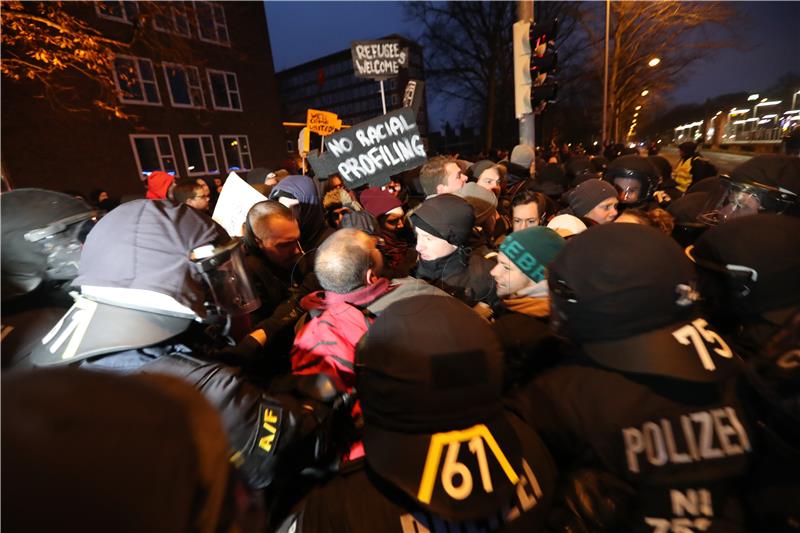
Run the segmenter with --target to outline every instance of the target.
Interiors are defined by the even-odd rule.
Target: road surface
[[[721,152],[716,152],[701,150],[701,155],[715,165],[719,173],[725,174],[729,173],[735,167],[753,157],[749,155],[734,154]],[[679,155],[678,151],[676,147],[666,147],[660,151],[660,154],[668,160],[674,169],[678,163]]]

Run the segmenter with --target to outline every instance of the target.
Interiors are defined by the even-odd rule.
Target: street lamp
[[[633,117],[636,118],[634,117],[638,117],[639,113],[637,112],[635,113],[634,113]]]
[[[754,101],[758,99],[759,98],[759,94],[753,94],[749,96],[747,100],[750,101]]]
[[[635,111],[637,111],[641,109],[642,107],[643,106],[639,105],[635,107]]]
[[[644,97],[648,95],[649,94],[649,90],[646,89],[641,92],[641,96]]]
[[[653,67],[657,66],[660,62],[661,61],[660,58],[656,57],[653,58],[648,61],[648,66]]]

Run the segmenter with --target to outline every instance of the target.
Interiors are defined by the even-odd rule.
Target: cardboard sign
[[[355,76],[377,80],[389,79],[398,75],[400,68],[408,67],[409,57],[408,48],[401,48],[399,40],[379,40],[375,41],[356,41],[351,44],[351,52]]]
[[[324,136],[330,135],[341,129],[342,122],[335,113],[311,109],[307,109],[307,127],[312,132]]]
[[[212,218],[226,230],[230,236],[244,236],[243,227],[249,209],[256,203],[267,200],[265,196],[257,191],[234,172],[231,172],[226,181],[219,196]]]
[[[311,152],[308,159],[318,178],[323,178],[335,174],[340,175],[350,190],[368,182],[374,186],[386,185],[390,177],[425,163],[427,155],[414,117],[413,109],[403,108],[359,124],[326,138],[326,152],[320,156]]]
[[[409,80],[404,90],[403,103],[403,107],[409,107],[414,110],[414,115],[417,116],[422,102],[424,85],[424,81],[418,80]]]

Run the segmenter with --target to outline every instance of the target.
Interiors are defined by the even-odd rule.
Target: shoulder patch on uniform
[[[274,406],[268,406],[261,404],[259,411],[259,428],[256,436],[258,448],[268,455],[272,454],[275,448],[279,434],[279,430],[282,417],[282,409]]]

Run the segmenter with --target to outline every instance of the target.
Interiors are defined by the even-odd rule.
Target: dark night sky
[[[787,2],[737,2],[736,6],[742,15],[733,22],[737,28],[741,28],[741,50],[720,50],[693,68],[684,84],[672,93],[671,100],[675,103],[701,102],[708,98],[722,94],[741,91],[758,92],[772,84],[783,74],[792,70],[800,75],[800,33],[797,25],[800,20],[800,1]],[[414,26],[405,20],[401,2],[277,2],[265,1],[275,67],[278,71],[348,47],[353,40],[372,39],[395,33],[414,38],[417,32]],[[429,109],[432,126],[437,127],[444,118],[453,115],[434,102]]]

